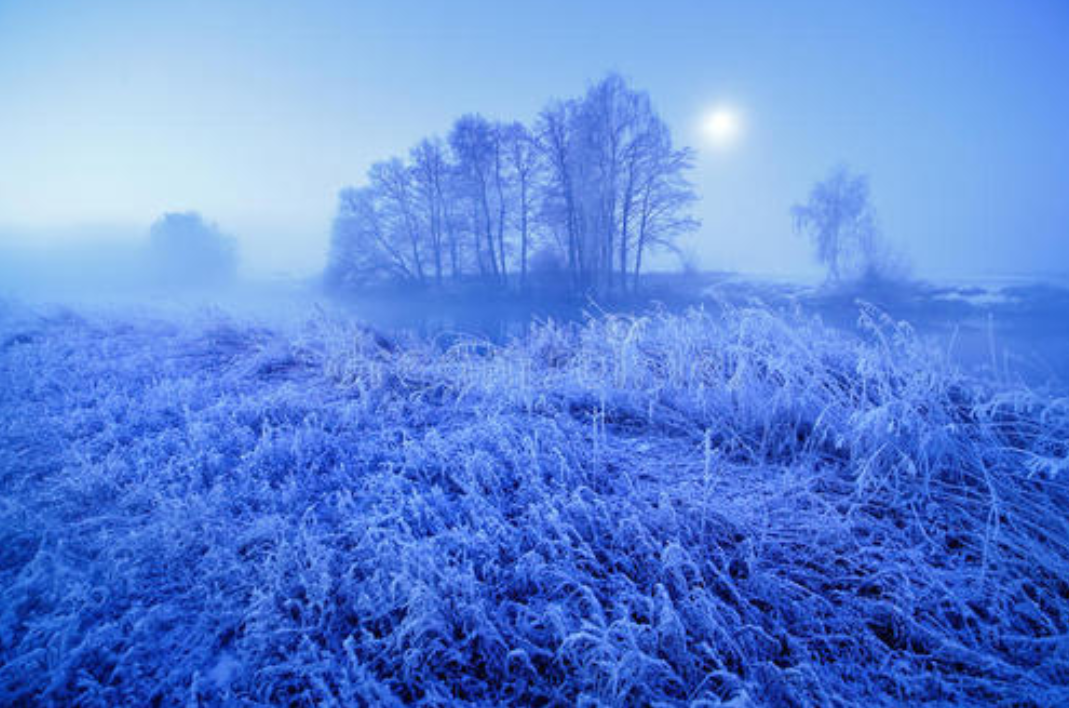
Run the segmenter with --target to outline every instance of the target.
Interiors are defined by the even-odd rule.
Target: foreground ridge
[[[962,374],[902,324],[863,308],[858,337],[832,330],[811,319],[757,307],[641,317],[600,317],[578,327],[546,323],[505,346],[463,337],[441,344],[394,340],[321,313],[298,326],[266,326],[217,314],[167,318],[29,311],[8,304],[0,310],[0,702],[45,704],[428,705],[830,705],[932,703],[1053,705],[1069,703],[1069,489],[1069,400]]]

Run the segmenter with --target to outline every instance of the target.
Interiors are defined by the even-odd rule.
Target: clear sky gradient
[[[869,174],[885,233],[908,253],[921,276],[1069,272],[1069,3],[1062,0],[901,2],[579,2],[410,2],[69,2],[0,0],[0,241],[43,243],[140,234],[163,211],[196,209],[237,237],[252,272],[312,272],[321,267],[338,189],[361,181],[370,162],[406,151],[425,134],[444,133],[463,112],[530,121],[550,97],[575,96],[608,70],[617,70],[650,94],[677,138],[700,151],[693,177],[702,197],[696,212],[705,225],[692,241],[705,267],[767,273],[805,273],[813,268],[806,246],[792,233],[788,211],[828,169],[840,161]],[[699,127],[710,108],[730,104],[742,117],[742,137],[728,148],[709,143]]]

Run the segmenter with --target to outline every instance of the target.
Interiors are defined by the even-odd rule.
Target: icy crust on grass
[[[397,342],[320,314],[298,327],[272,328],[215,315],[162,319],[29,311],[8,305],[0,316],[0,702],[8,704],[147,705],[886,705],[924,702],[1050,706],[1069,703],[1068,402],[1051,395],[961,376],[901,325],[864,310],[858,340],[801,317],[757,309],[594,320],[579,328],[546,324],[515,344]]]

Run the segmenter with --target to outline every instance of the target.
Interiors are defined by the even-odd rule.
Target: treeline
[[[693,151],[673,146],[670,131],[654,109],[647,94],[631,88],[614,73],[591,87],[582,98],[550,101],[532,126],[488,120],[480,115],[465,115],[455,122],[446,138],[425,138],[404,158],[395,157],[372,165],[365,186],[342,189],[334,224],[326,280],[334,288],[351,289],[393,283],[438,288],[449,282],[475,281],[524,290],[536,280],[561,282],[580,292],[621,292],[636,289],[650,250],[675,248],[677,236],[699,225],[687,212],[696,197],[685,173],[692,167]]]

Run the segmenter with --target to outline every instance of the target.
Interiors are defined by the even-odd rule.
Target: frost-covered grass
[[[862,338],[849,338],[806,318],[754,309],[596,320],[582,327],[541,326],[522,342],[392,343],[352,323],[317,314],[298,327],[269,327],[213,315],[161,319],[30,311],[9,305],[0,314],[0,703],[104,705],[465,705],[851,705],[937,702],[1049,706],[1069,703],[1069,400],[962,376],[903,326],[862,311]]]

